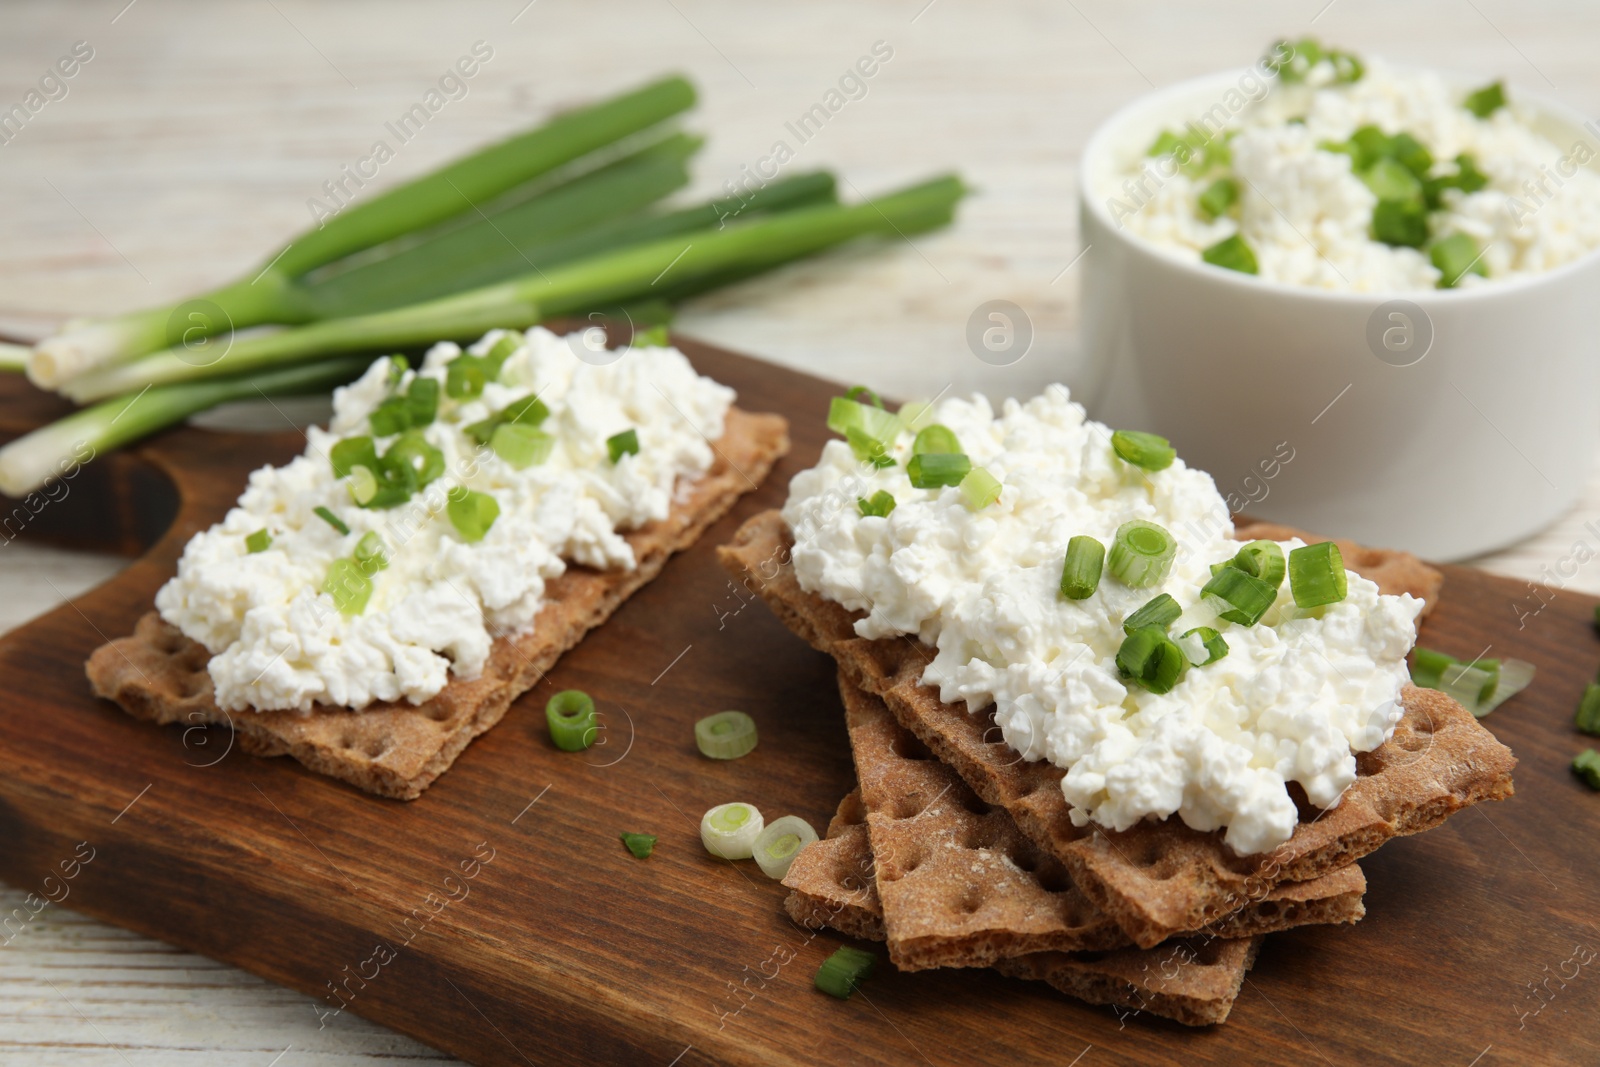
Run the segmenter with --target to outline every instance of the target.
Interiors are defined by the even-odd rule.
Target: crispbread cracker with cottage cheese
[[[667,518],[624,535],[636,554],[636,569],[603,572],[574,566],[546,585],[547,602],[525,634],[498,638],[479,679],[453,679],[438,695],[420,705],[382,701],[357,710],[319,705],[307,714],[289,710],[227,714],[214,703],[206,650],[152,612],[139,620],[134,635],[101,646],[85,667],[95,694],[115,701],[135,717],[159,723],[230,724],[243,750],[258,756],[289,755],[311,769],[375,794],[413,800],[447,769],[472,739],[497,724],[515,698],[536,684],[563,653],[611,615],[634,592],[657,575],[671,554],[689,546],[743,494],[762,481],[774,462],[788,451],[787,420],[775,415],[753,414],[734,408],[728,411],[723,435],[715,444],[717,458],[705,476],[681,485]]]
[[[1064,771],[1046,762],[1025,762],[1004,743],[988,709],[970,715],[964,705],[946,705],[919,680],[934,651],[910,636],[873,640],[857,637],[852,626],[858,614],[801,589],[788,562],[790,539],[780,514],[774,510],[752,518],[718,555],[726,567],[763,598],[795,633],[832,656],[855,685],[882,696],[897,719],[958,773],[985,802],[1005,808],[1022,831],[1065,863],[1076,884],[1137,943],[1146,947],[1227,916],[1283,881],[1305,881],[1351,863],[1392,837],[1427,830],[1464,805],[1511,796],[1514,759],[1468,712],[1439,692],[1406,688],[1405,713],[1390,741],[1357,759],[1358,778],[1336,807],[1321,814],[1308,810],[1292,839],[1271,853],[1240,857],[1222,843],[1222,833],[1193,831],[1176,819],[1142,822],[1122,833],[1072,825],[1059,783]],[[1385,593],[1427,591],[1395,587],[1393,573],[1383,575]]]

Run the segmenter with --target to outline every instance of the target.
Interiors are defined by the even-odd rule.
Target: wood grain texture
[[[1539,682],[1487,722],[1519,755],[1516,798],[1381,850],[1369,860],[1368,919],[1351,929],[1294,931],[1270,939],[1227,1026],[1199,1038],[1157,1021],[1118,1019],[1025,984],[971,971],[880,976],[863,997],[841,1004],[811,990],[810,975],[838,940],[799,931],[782,913],[783,889],[750,867],[711,860],[697,843],[697,814],[734,796],[823,825],[853,775],[830,667],[721,574],[710,549],[744,517],[781,499],[789,473],[815,461],[830,385],[691,344],[696,366],[740,390],[741,403],[791,416],[796,449],[768,482],[565,660],[418,802],[377,801],[285,762],[230,754],[210,767],[227,734],[150,728],[88,698],[79,667],[101,632],[122,633],[145,607],[185,538],[224,510],[247,468],[297,452],[296,438],[238,438],[184,429],[144,452],[179,485],[184,502],[170,535],[117,579],[0,641],[0,670],[17,681],[0,702],[0,875],[16,886],[39,885],[86,840],[96,853],[71,882],[72,906],[232,963],[307,993],[346,996],[349,1009],[475,1062],[896,1063],[925,1057],[976,1063],[1033,1060],[1092,1043],[1101,1062],[1200,1064],[1304,1057],[1309,1045],[1338,1062],[1469,1061],[1488,1045],[1517,1048],[1528,1063],[1600,1049],[1588,1016],[1600,984],[1583,971],[1538,1016],[1528,985],[1559,971],[1577,944],[1595,944],[1597,803],[1564,769],[1580,742],[1567,720],[1599,650],[1578,597],[1559,598],[1517,632],[1509,583],[1454,567],[1423,640],[1451,652],[1526,656],[1540,667]],[[545,738],[539,708],[548,692],[573,685],[594,692],[607,719],[607,743],[580,755],[558,753]],[[752,757],[721,765],[702,760],[692,746],[692,720],[714,707],[743,707],[756,716],[764,740]],[[661,834],[654,858],[634,861],[614,838],[623,829]]]

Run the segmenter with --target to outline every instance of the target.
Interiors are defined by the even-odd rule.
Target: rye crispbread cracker
[[[934,651],[910,637],[869,640],[854,634],[855,613],[800,588],[788,563],[790,541],[781,517],[775,510],[752,518],[718,555],[726,567],[763,598],[794,632],[834,658],[855,685],[882,696],[897,719],[959,773],[984,802],[1005,808],[1022,831],[1065,863],[1075,883],[1140,946],[1150,947],[1175,934],[1205,926],[1258,899],[1279,882],[1308,880],[1348,864],[1393,837],[1429,829],[1464,805],[1511,796],[1514,759],[1472,716],[1441,692],[1405,688],[1405,713],[1390,742],[1357,759],[1358,778],[1336,807],[1320,814],[1307,810],[1292,840],[1270,853],[1240,857],[1222,843],[1222,834],[1193,831],[1176,819],[1142,822],[1122,833],[1072,825],[1059,783],[1065,772],[1047,763],[1023,761],[1005,744],[988,708],[969,715],[964,705],[946,705],[919,680]]]
[[[134,717],[159,723],[227,723],[234,728],[241,750],[260,756],[289,755],[311,769],[375,794],[413,800],[450,766],[471,740],[497,724],[515,698],[539,682],[558,657],[611,615],[634,592],[657,575],[672,554],[694,543],[742,494],[754,488],[789,447],[786,420],[776,415],[753,414],[730,408],[711,469],[694,482],[681,484],[667,518],[625,535],[636,556],[635,570],[601,572],[575,565],[546,584],[546,604],[527,633],[498,636],[479,679],[455,679],[426,703],[378,702],[359,709],[319,706],[310,711],[223,712],[214,702],[206,649],[151,612],[139,620],[134,635],[102,645],[89,659],[86,670],[96,695],[113,700]]]

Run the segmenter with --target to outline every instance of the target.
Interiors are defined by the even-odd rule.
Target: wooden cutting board
[[[684,345],[699,369],[737,388],[744,407],[791,418],[795,451],[756,492],[572,653],[417,802],[377,800],[282,759],[258,760],[231,748],[228,730],[146,726],[90,696],[81,664],[99,643],[132,630],[190,535],[222,516],[255,466],[286,461],[303,447],[298,435],[248,436],[181,429],[81,474],[65,499],[38,509],[30,534],[137,547],[176,516],[154,547],[116,579],[0,641],[0,879],[76,909],[242,967],[318,998],[325,1025],[340,1026],[340,1006],[483,1064],[1138,1063],[1596,1063],[1600,1052],[1600,800],[1567,771],[1587,741],[1570,726],[1573,709],[1600,661],[1590,598],[1453,568],[1422,642],[1457,655],[1521,656],[1539,667],[1536,683],[1485,722],[1519,756],[1514,799],[1461,813],[1439,830],[1391,843],[1366,861],[1368,918],[1354,927],[1306,928],[1270,937],[1226,1026],[1201,1031],[1082,1005],[1041,986],[975,970],[897,974],[887,965],[848,1003],[815,992],[811,975],[842,939],[798,930],[781,913],[782,890],[752,864],[712,860],[698,843],[697,820],[706,807],[737,798],[823,826],[854,778],[832,668],[725,577],[711,550],[753,512],[781,503],[791,474],[815,462],[832,385],[699,344]],[[560,753],[547,741],[541,706],[552,690],[590,690],[608,723],[605,743],[581,754]],[[708,762],[694,749],[692,721],[722,708],[748,709],[761,726],[761,747],[739,762]],[[0,388],[0,434],[11,435],[52,413],[46,401],[13,380]],[[635,861],[616,840],[623,830],[659,834],[654,857]]]

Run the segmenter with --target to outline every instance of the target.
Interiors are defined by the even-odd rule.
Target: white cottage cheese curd
[[[866,638],[913,634],[938,649],[922,681],[938,686],[943,701],[993,706],[1006,743],[1028,760],[1046,759],[1068,771],[1061,785],[1077,823],[1124,829],[1143,818],[1176,815],[1197,830],[1227,829],[1226,842],[1240,853],[1264,852],[1291,836],[1298,816],[1285,784],[1298,781],[1314,804],[1330,807],[1356,776],[1353,752],[1370,751],[1388,738],[1401,714],[1398,701],[1421,601],[1379,594],[1374,583],[1350,573],[1344,601],[1303,614],[1294,607],[1287,578],[1274,606],[1254,628],[1216,621],[1230,650],[1216,663],[1191,667],[1171,693],[1155,695],[1120,679],[1115,662],[1125,618],[1160,592],[1170,593],[1187,612],[1170,630],[1175,636],[1200,623],[1200,593],[1212,565],[1237,553],[1228,509],[1210,477],[1178,462],[1149,474],[1115,457],[1108,428],[1090,421],[1060,385],[1027,402],[1006,401],[998,417],[982,397],[938,404],[935,418],[955,431],[969,457],[1005,483],[998,504],[970,512],[957,489],[917,490],[906,479],[911,434],[902,434],[892,453],[903,464],[879,470],[858,463],[845,441],[829,441],[817,466],[794,477],[783,515],[795,538],[793,564],[801,587],[866,614],[855,627]],[[1119,525],[1134,518],[1156,522],[1177,538],[1180,553],[1167,580],[1156,588],[1133,590],[1106,573],[1092,597],[1072,602],[1058,593],[1068,539],[1086,533],[1109,546]],[[856,499],[888,491],[898,503],[887,518],[861,516]]]
[[[666,517],[680,480],[692,480],[709,469],[734,392],[696,373],[674,348],[632,349],[607,367],[580,363],[566,340],[537,327],[526,334],[481,398],[459,403],[440,396],[439,415],[422,433],[444,456],[446,473],[398,508],[364,509],[352,500],[348,480],[335,477],[327,455],[340,438],[368,433],[367,417],[393,390],[390,360],[379,359],[362,379],[335,392],[331,429],[310,429],[305,453],[284,466],[256,470],[238,503],[219,524],[193,537],[156,603],[163,617],[208,649],[218,705],[229,710],[308,709],[316,703],[359,707],[377,700],[426,701],[453,676],[471,679],[481,673],[494,638],[529,628],[544,603],[545,583],[575,563],[603,569],[632,569],[634,553],[620,533]],[[463,433],[463,428],[534,392],[551,411],[541,428],[557,438],[547,461],[518,471]],[[382,537],[390,565],[372,576],[373,595],[361,614],[342,615],[322,587],[334,559],[347,556],[368,531]],[[446,494],[454,485],[488,493],[501,511],[481,542],[466,543],[445,515]],[[462,350],[446,342],[431,349],[419,374],[444,382],[446,364]],[[611,464],[605,440],[633,427],[640,450]],[[273,539],[266,551],[249,553],[245,538],[265,528]],[[313,512],[325,506],[350,528],[344,535]],[[468,350],[481,355],[502,335],[497,330]],[[416,375],[409,370],[397,384],[402,392]]]

